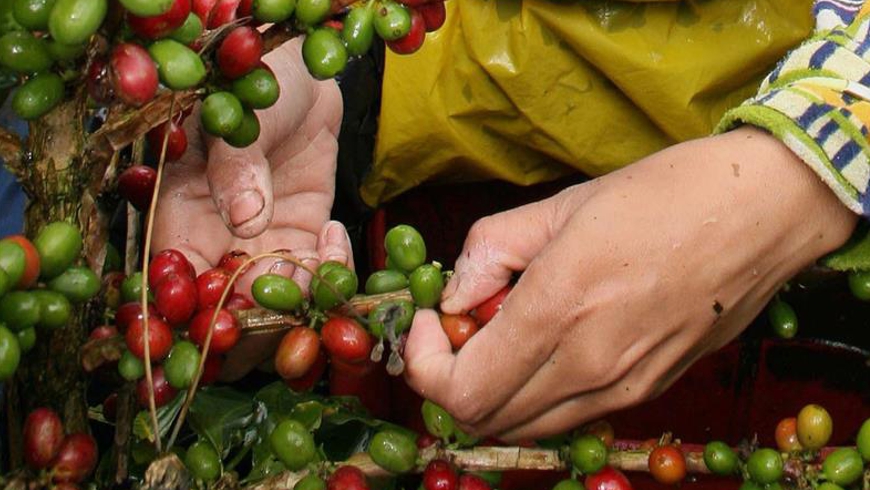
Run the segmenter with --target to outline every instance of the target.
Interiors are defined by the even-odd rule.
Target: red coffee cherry
[[[28,415],[23,428],[24,458],[27,465],[34,470],[38,470],[48,467],[57,455],[64,440],[64,431],[62,423],[59,417],[53,410],[46,408],[37,408]]]
[[[259,32],[251,27],[241,26],[232,30],[222,42],[217,51],[217,58],[218,66],[222,74],[230,79],[235,79],[245,75],[258,66],[263,53],[263,41]]]
[[[209,349],[209,355],[222,354],[233,348],[241,336],[241,330],[233,314],[225,309],[221,309],[218,314]],[[215,308],[209,308],[196,314],[190,324],[188,333],[190,340],[197,344],[201,348],[204,346],[210,324],[214,315]]]
[[[97,444],[92,436],[82,433],[76,433],[68,436],[64,439],[52,468],[52,480],[57,482],[79,483],[89,476],[97,464]]]
[[[146,49],[136,44],[128,43],[123,43],[116,46],[111,55],[109,73],[115,95],[128,105],[139,107],[152,100],[156,94],[159,84],[159,78],[156,65]]]

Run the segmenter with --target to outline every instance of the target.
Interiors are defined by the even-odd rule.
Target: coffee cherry
[[[141,320],[143,316],[140,302],[128,302],[120,306],[116,312],[115,317],[115,325],[122,334],[126,333],[130,324],[135,320]],[[159,314],[153,304],[148,304],[149,318],[159,318]]]
[[[425,490],[457,490],[459,477],[451,465],[447,461],[441,460],[432,460],[426,467],[423,474],[423,486]]]
[[[384,429],[375,434],[370,443],[368,452],[373,461],[384,469],[393,473],[406,473],[414,468],[418,452],[415,439],[404,433],[389,429]]]
[[[277,425],[270,435],[271,448],[288,470],[297,471],[303,468],[316,458],[316,447],[312,434],[299,422],[289,418]]]
[[[153,257],[149,265],[148,276],[148,282],[150,287],[154,288],[173,273],[180,276],[188,276],[191,280],[196,278],[194,267],[181,252],[173,249],[168,249],[162,251]]]
[[[399,225],[390,229],[385,236],[384,243],[385,250],[391,262],[401,270],[409,274],[425,263],[427,252],[425,242],[421,234],[414,228],[408,225]]]
[[[68,482],[77,483],[83,481],[96,467],[98,456],[96,442],[92,436],[82,433],[68,435],[63,441],[53,464],[51,473],[53,482]]]
[[[153,40],[165,37],[183,25],[191,11],[191,5],[190,0],[174,0],[172,6],[162,14],[154,16],[140,16],[130,13],[127,18],[128,24],[135,34],[141,37],[149,40]]]
[[[416,52],[422,46],[425,39],[426,31],[426,26],[425,21],[421,13],[414,9],[409,9],[411,17],[410,29],[407,34],[395,40],[386,42],[387,46],[394,52],[398,54],[410,54]]]
[[[369,358],[373,345],[372,339],[368,332],[358,323],[350,318],[342,317],[333,317],[324,324],[321,330],[321,338],[325,348],[333,358],[338,358],[345,362],[354,363],[365,361]]]
[[[374,37],[374,13],[371,9],[364,7],[359,7],[351,10],[346,17],[344,23],[342,31],[342,37],[345,42],[349,55],[354,56],[359,56],[368,52],[372,45]]]
[[[326,490],[327,488],[326,482],[316,474],[310,473],[304,477],[296,483],[292,490]]]
[[[704,451],[704,460],[707,467],[714,475],[726,476],[734,474],[737,470],[739,461],[736,453],[732,448],[722,441],[713,441],[706,445]]]
[[[455,434],[455,422],[453,417],[444,409],[429,400],[424,400],[421,409],[423,420],[428,433],[445,441],[449,440]]]
[[[861,455],[856,449],[850,447],[848,448],[839,448],[827,456],[824,461],[822,467],[822,472],[829,481],[842,487],[845,488],[851,485],[859,479],[863,473],[864,467]]]
[[[36,330],[33,326],[25,329],[21,330],[16,333],[19,342],[19,346],[22,353],[28,353],[35,345],[37,339]]]
[[[204,27],[199,17],[192,11],[180,28],[177,29],[170,34],[171,38],[185,45],[190,46],[199,38],[203,31]]]
[[[241,26],[232,30],[221,43],[216,53],[218,66],[222,74],[230,79],[235,79],[245,75],[257,67],[263,54],[263,41],[259,32],[251,27]]]
[[[188,141],[186,132],[179,122],[174,122],[167,121],[157,126],[147,133],[147,140],[151,154],[157,159],[159,159],[163,151],[165,141],[166,147],[165,159],[169,162],[180,160],[186,152],[188,145]],[[167,131],[170,133],[167,140]]]
[[[832,433],[832,427],[833,423],[830,415],[822,406],[811,404],[802,408],[797,417],[797,436],[802,446],[807,449],[814,450],[819,449],[827,443]]]
[[[92,340],[100,340],[114,337],[120,335],[116,327],[112,325],[100,325],[91,330],[88,337],[89,341]]]
[[[481,327],[485,326],[502,308],[502,304],[514,286],[508,285],[503,288],[493,296],[476,307],[472,312],[472,314],[478,322]]]
[[[159,81],[157,69],[147,50],[138,45],[130,43],[123,43],[116,46],[111,55],[109,67],[109,76],[115,93],[124,103],[136,107],[140,107],[153,99],[157,92]]]
[[[309,26],[314,26],[324,21],[330,12],[331,6],[330,0],[297,0],[295,15],[296,19],[302,23]]]
[[[163,321],[157,317],[149,317],[148,323],[149,331],[148,339],[149,343],[149,353],[152,361],[159,361],[166,357],[172,345],[172,334],[169,326]],[[135,319],[130,323],[125,336],[127,346],[131,353],[140,359],[145,359],[145,342],[144,319]]]
[[[317,29],[310,33],[303,42],[302,51],[304,62],[312,76],[321,80],[332,78],[344,70],[348,59],[348,52],[343,42],[332,29]]]
[[[443,1],[435,1],[417,7],[417,9],[423,17],[427,32],[433,32],[439,29],[444,23],[446,19],[446,9]]]
[[[233,22],[237,21],[237,10],[241,0],[218,0],[211,12],[207,26],[210,29],[215,29]]]
[[[129,11],[136,15],[146,17],[152,17],[164,14],[173,6],[174,0],[120,0],[120,3]]]
[[[78,45],[87,42],[103,23],[108,11],[108,0],[57,0],[49,15],[48,29],[52,38],[56,41],[66,45]]]
[[[163,365],[167,381],[173,388],[181,390],[189,387],[192,383],[200,362],[201,356],[198,349],[193,343],[186,341],[180,341],[174,345]]]
[[[251,289],[251,293],[254,298],[262,307],[278,311],[288,312],[297,310],[301,306],[303,299],[303,294],[301,289],[292,279],[276,274],[265,274],[254,280]]]
[[[41,260],[38,252],[34,244],[24,236],[20,235],[13,235],[0,240],[0,244],[3,248],[10,247],[14,249],[16,244],[24,255],[18,255],[15,260],[19,260],[18,281],[12,281],[11,275],[9,278],[11,287],[15,289],[30,289],[36,282],[40,274],[41,264]],[[0,269],[5,270],[8,263],[3,257],[0,257]]]
[[[471,316],[462,314],[456,315],[442,314],[440,318],[440,322],[445,333],[447,335],[454,350],[458,350],[474,335],[480,330],[476,322]]]
[[[752,480],[761,484],[768,484],[776,482],[782,477],[783,467],[783,462],[779,453],[773,449],[765,448],[761,448],[754,451],[750,456],[747,462],[747,470]]]
[[[241,330],[233,314],[225,309],[221,309],[218,313],[209,349],[209,355],[220,354],[227,352],[235,346],[241,336]],[[204,346],[209,329],[210,324],[214,316],[215,308],[210,308],[199,312],[195,315],[189,326],[189,338],[201,348]]]
[[[161,81],[168,87],[174,90],[182,90],[192,88],[200,84],[206,77],[207,71],[199,55],[183,44],[171,39],[163,39],[152,44],[149,48],[149,52],[158,66],[158,71]]]
[[[307,372],[299,378],[291,379],[285,379],[285,384],[294,391],[299,392],[303,392],[310,391],[322,377],[325,372],[327,365],[327,357],[323,350],[320,350],[316,360]]]
[[[128,381],[136,381],[142,378],[145,374],[145,367],[143,361],[128,350],[125,350],[118,362],[118,371],[122,378]]]
[[[211,355],[206,358],[203,369],[203,372],[200,379],[200,385],[207,385],[212,384],[218,380],[223,366],[223,357],[216,355]]]
[[[593,474],[598,472],[606,465],[607,459],[607,448],[601,440],[594,436],[588,434],[575,438],[572,442],[570,448],[570,455],[572,463],[579,471],[585,474]]]
[[[26,29],[32,31],[46,31],[48,28],[48,22],[51,10],[54,6],[55,0],[12,0],[12,15],[15,21]]]
[[[48,51],[46,42],[25,31],[11,31],[0,37],[0,65],[21,74],[28,74],[45,71],[52,67],[53,61]]]
[[[256,20],[265,23],[278,23],[288,19],[292,15],[296,5],[296,0],[258,0],[252,4],[251,13]]]
[[[230,135],[241,126],[244,113],[243,108],[239,100],[231,92],[217,92],[208,96],[203,102],[201,108],[201,120],[203,128],[212,135],[225,137]]]
[[[38,470],[48,467],[58,454],[64,439],[64,431],[62,423],[59,417],[53,410],[46,408],[37,408],[28,415],[23,428],[24,456],[26,464],[33,469]]]
[[[201,22],[204,27],[208,25],[212,11],[217,3],[218,0],[192,0],[192,12],[198,16]]]
[[[246,75],[233,81],[232,88],[233,94],[246,106],[253,109],[265,109],[274,105],[277,101],[280,95],[280,87],[277,80],[270,70],[260,67],[255,69]]]
[[[33,295],[38,301],[40,310],[38,326],[48,330],[54,330],[62,327],[66,325],[71,315],[72,306],[68,299],[61,294],[54,291],[44,290],[31,291]]]
[[[394,41],[403,37],[409,33],[411,29],[411,16],[409,10],[401,4],[390,2],[383,2],[377,10],[374,21],[374,27],[379,36],[386,41]]]
[[[232,274],[241,268],[251,257],[248,253],[241,250],[234,250],[223,255],[219,261],[217,267],[225,270]],[[244,269],[242,273],[247,272]]]
[[[118,178],[118,191],[122,198],[126,199],[138,210],[143,212],[149,209],[154,192],[156,181],[156,170],[150,167],[143,165],[135,165],[130,167],[120,174]]]
[[[328,261],[321,264],[317,270],[317,275],[311,280],[310,291],[315,304],[320,310],[328,310],[342,304],[343,300],[348,300],[356,293],[358,286],[358,277],[354,272],[342,264],[334,261]]]
[[[15,373],[19,364],[21,355],[21,351],[19,342],[15,333],[12,332],[0,323],[0,381],[4,381],[10,379]]]
[[[423,264],[412,272],[409,278],[409,289],[416,305],[421,308],[433,308],[440,300],[444,286],[443,277],[440,269],[434,265],[428,264]]]
[[[606,465],[602,470],[595,474],[586,476],[584,484],[587,490],[632,490],[632,485],[622,472]]]
[[[459,480],[459,490],[491,490],[492,487],[485,480],[480,477],[476,475],[470,474],[463,474]]]
[[[206,482],[210,482],[216,479],[221,474],[221,461],[219,456],[212,445],[207,441],[200,440],[193,444],[188,448],[184,459],[185,465],[195,478]]]
[[[160,313],[170,325],[176,326],[184,324],[192,317],[197,308],[197,290],[194,280],[187,275],[173,274],[168,275],[154,288],[155,302],[157,308]]]
[[[243,113],[241,125],[234,131],[223,138],[226,143],[236,148],[245,148],[256,142],[259,137],[261,129],[258,117],[254,111],[250,109],[245,109]]]
[[[783,452],[790,452],[799,451],[803,449],[797,436],[797,422],[795,417],[789,417],[781,420],[777,425],[775,432],[775,439],[779,450]]]
[[[327,490],[370,490],[365,476],[361,470],[354,466],[341,466],[332,473],[327,481]]]
[[[311,370],[318,358],[320,350],[320,338],[313,329],[306,327],[294,327],[284,335],[275,353],[275,370],[284,379],[297,379],[302,377]]]
[[[680,449],[672,445],[667,445],[654,448],[648,458],[648,467],[653,478],[660,483],[667,485],[674,485],[682,481],[686,475],[686,463],[684,455]]]
[[[252,309],[256,307],[255,303],[247,298],[237,293],[232,295],[226,303],[224,308],[230,311],[240,311]]]
[[[175,398],[177,392],[166,380],[164,369],[162,366],[158,366],[152,372],[155,402],[156,407],[161,407],[167,404]],[[141,408],[146,408],[149,406],[149,399],[147,377],[142,377],[139,381],[136,389],[138,402]]]
[[[231,274],[224,269],[214,268],[204,272],[197,277],[196,282],[196,286],[198,297],[197,303],[200,310],[216,307],[223,293],[228,289],[227,296],[230,299],[234,293],[234,286],[230,284]]]
[[[63,294],[67,299],[73,303],[83,303],[93,298],[100,292],[101,286],[99,278],[90,268],[74,266],[69,268],[61,274],[48,282],[48,287],[52,290]]]
[[[398,271],[390,270],[381,270],[370,275],[365,284],[365,291],[367,295],[381,294],[400,290],[408,287],[408,279],[404,274]]]

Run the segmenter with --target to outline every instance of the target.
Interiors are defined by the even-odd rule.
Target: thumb
[[[271,168],[259,141],[244,149],[235,148],[217,138],[208,138],[208,156],[207,175],[212,197],[227,228],[238,237],[248,239],[263,233],[271,221],[274,207]]]
[[[445,313],[456,314],[468,311],[492,296],[509,283],[513,273],[523,271],[561,227],[565,219],[563,193],[551,198],[481,219],[474,224],[468,233],[462,252],[456,262],[453,275],[442,295],[441,308]]]

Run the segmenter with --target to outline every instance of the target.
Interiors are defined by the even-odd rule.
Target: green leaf
[[[855,231],[850,239],[844,246],[830,254],[821,260],[821,264],[832,269],[839,271],[866,271],[870,270],[870,229],[867,225],[861,224]]]
[[[201,437],[207,439],[214,446],[218,453],[226,457],[233,448],[253,444],[256,439],[257,410],[251,396],[228,387],[207,387],[198,392],[190,408],[189,421],[190,428]]]
[[[180,410],[184,399],[184,393],[179,393],[175,398],[166,405],[157,409],[157,413],[158,425],[161,438],[165,437],[168,433]],[[153,430],[153,426],[149,412],[146,410],[138,413],[134,420],[133,427],[133,434],[140,439],[146,440],[151,442],[155,441]]]

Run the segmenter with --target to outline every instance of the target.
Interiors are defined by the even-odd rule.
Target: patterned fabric
[[[863,0],[819,0],[814,7],[817,23],[815,36],[788,55],[763,82],[756,96],[726,114],[717,130],[721,132],[742,123],[760,126],[772,132],[813,169],[836,193],[842,202],[855,212],[870,218],[870,141],[867,136],[870,125],[870,3]]]

